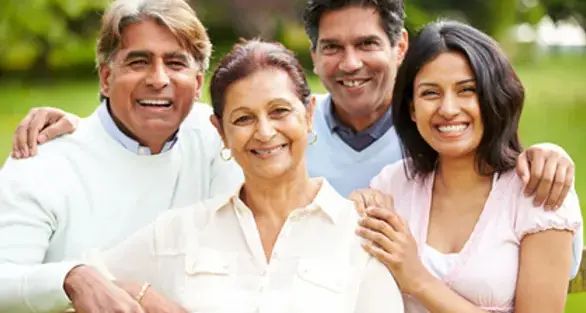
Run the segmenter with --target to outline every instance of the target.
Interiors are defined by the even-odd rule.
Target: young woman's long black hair
[[[524,89],[511,64],[495,40],[482,32],[468,25],[453,21],[438,21],[425,26],[414,39],[398,72],[393,94],[392,113],[396,131],[402,143],[404,157],[409,160],[407,169],[410,177],[425,177],[435,169],[438,153],[423,139],[411,117],[415,77],[423,66],[444,52],[459,52],[466,58],[475,77],[477,92],[484,132],[476,154],[476,162],[478,173],[487,174],[507,171],[515,167],[517,158],[522,149],[518,135],[518,127],[524,100]]]

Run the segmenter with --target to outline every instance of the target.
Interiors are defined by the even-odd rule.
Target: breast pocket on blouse
[[[332,261],[324,260],[302,259],[299,264],[293,284],[293,292],[295,301],[294,305],[295,309],[291,312],[345,312],[348,310],[349,296],[351,297],[354,272],[355,268],[348,264],[338,264]]]
[[[186,256],[185,263],[185,283],[182,294],[182,301],[190,312],[218,312],[225,308],[226,303],[226,299],[229,299],[237,292],[236,279],[238,269],[237,258],[237,254],[205,248],[206,249],[199,249],[196,253]]]

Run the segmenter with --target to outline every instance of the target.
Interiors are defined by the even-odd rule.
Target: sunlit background
[[[422,25],[439,17],[449,17],[467,22],[487,32],[501,43],[511,58],[527,90],[527,99],[521,125],[522,140],[525,146],[538,142],[551,142],[561,145],[569,152],[576,164],[576,188],[586,208],[586,146],[583,142],[586,132],[586,0],[409,0],[407,4],[407,29],[412,32]],[[9,154],[13,132],[17,124],[32,106],[56,106],[85,117],[97,107],[97,77],[94,67],[94,45],[101,12],[108,2],[103,0],[30,0],[0,1],[0,156],[0,165]],[[305,0],[200,0],[191,1],[199,16],[208,29],[214,46],[213,64],[240,38],[260,37],[280,41],[295,52],[306,68],[314,92],[324,92],[323,88],[311,72],[311,62],[308,51],[309,45],[300,18]],[[566,312],[584,312],[586,308],[586,293],[570,295]],[[209,99],[206,91],[205,102]]]

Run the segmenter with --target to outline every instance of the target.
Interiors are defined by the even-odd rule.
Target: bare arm
[[[572,232],[553,229],[525,236],[521,243],[520,252],[520,265],[516,291],[515,313],[526,313],[545,312],[549,313],[564,312],[565,303],[567,295],[568,281],[567,276],[570,269],[571,260]],[[555,249],[556,253],[550,253]]]

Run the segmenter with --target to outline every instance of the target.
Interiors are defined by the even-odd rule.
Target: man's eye
[[[148,63],[144,60],[134,60],[129,63],[129,65],[134,66],[141,65],[145,65]]]
[[[171,67],[177,68],[181,68],[186,67],[185,63],[178,61],[172,61],[168,63]]]

